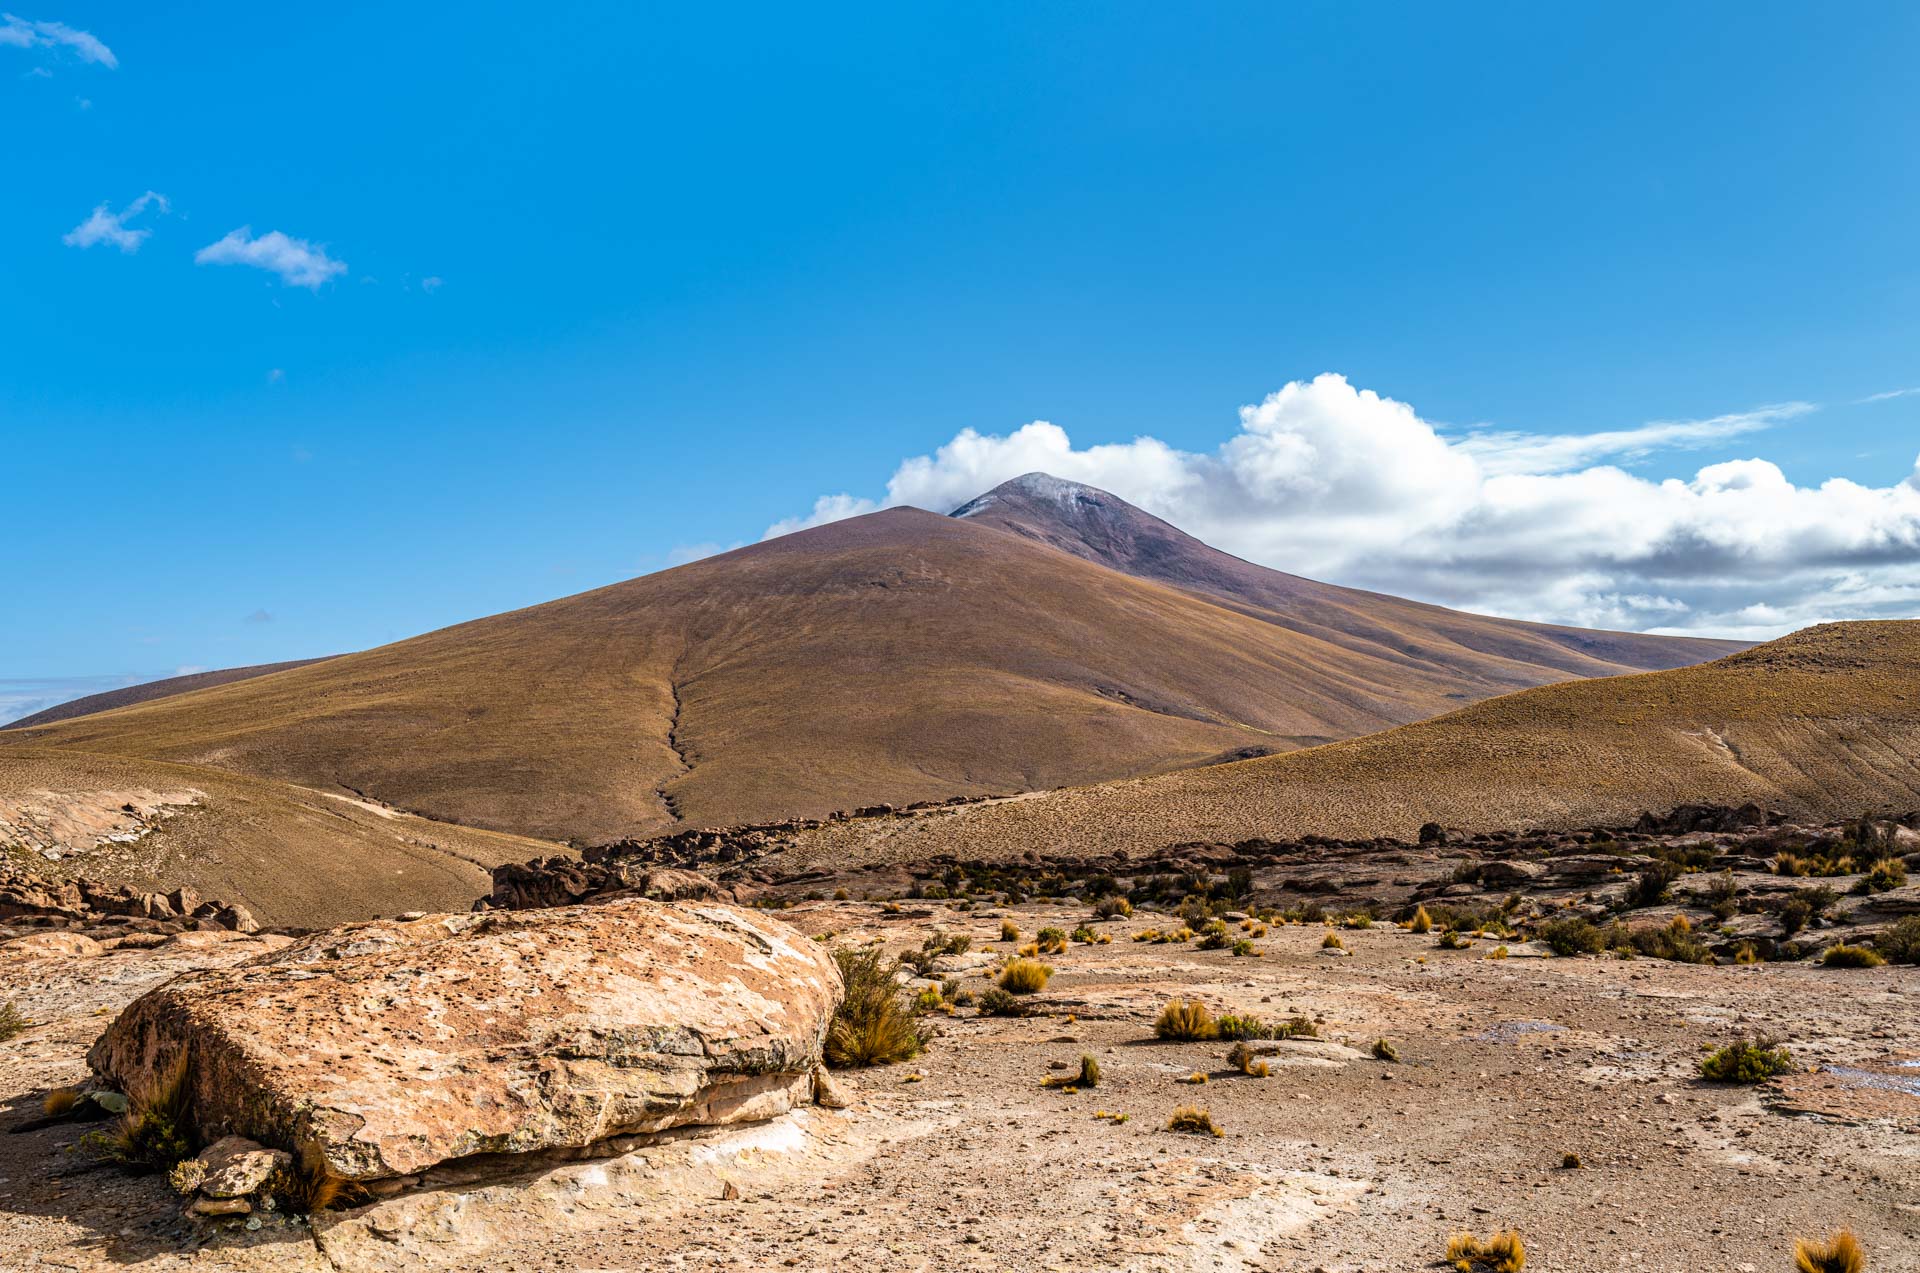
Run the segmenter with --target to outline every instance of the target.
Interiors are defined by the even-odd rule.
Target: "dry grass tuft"
[[[1082,1054],[1078,1074],[1053,1076],[1043,1080],[1043,1086],[1049,1088],[1064,1088],[1070,1090],[1095,1087],[1100,1083],[1101,1073],[1097,1060],[1090,1054]]]
[[[42,1103],[43,1115],[50,1118],[59,1118],[73,1112],[80,1103],[82,1094],[78,1087],[59,1087],[48,1092],[44,1097]]]
[[[1388,1040],[1384,1038],[1376,1039],[1371,1048],[1371,1055],[1376,1059],[1391,1063],[1399,1063],[1401,1058],[1395,1046]]]
[[[880,947],[857,951],[843,948],[833,952],[845,986],[845,997],[833,1017],[824,1044],[824,1057],[828,1065],[841,1068],[890,1064],[912,1058],[924,1048],[927,1039],[911,1010],[901,998],[892,968],[884,962]]]
[[[1794,1068],[1793,1057],[1784,1047],[1776,1047],[1766,1040],[1744,1040],[1719,1048],[1701,1061],[1698,1068],[1702,1078],[1712,1082],[1755,1084],[1788,1072]]]
[[[1345,949],[1343,942],[1337,932],[1327,932],[1320,945],[1324,949]]]
[[[1044,989],[1054,970],[1049,965],[1030,958],[1021,957],[1011,960],[1002,968],[998,981],[999,987],[1012,994],[1021,995],[1036,993]]]
[[[1526,1257],[1522,1240],[1516,1231],[1502,1229],[1483,1241],[1471,1233],[1457,1233],[1449,1239],[1446,1249],[1446,1261],[1461,1273],[1470,1273],[1477,1268],[1485,1268],[1497,1273],[1517,1273],[1525,1267]]]
[[[1008,943],[1018,943],[1020,931],[1017,925],[1011,920],[1003,919],[1000,925],[1000,941]]]
[[[1794,1253],[1796,1273],[1862,1273],[1865,1269],[1865,1253],[1851,1231],[1843,1228],[1833,1233],[1822,1243],[1811,1242],[1805,1239],[1796,1239]]]
[[[184,1052],[163,1070],[157,1071],[153,1083],[144,1091],[129,1094],[128,1108],[111,1131],[87,1133],[80,1142],[102,1158],[134,1169],[170,1171],[176,1163],[191,1156],[195,1148],[190,1114],[191,1096],[187,1058]]]
[[[1164,1008],[1155,1022],[1154,1029],[1157,1038],[1172,1041],[1196,1041],[1214,1039],[1218,1034],[1218,1026],[1205,1004],[1197,999],[1171,1001]]]
[[[1873,968],[1882,966],[1887,961],[1871,947],[1841,943],[1828,948],[1821,957],[1821,966],[1839,968]]]
[[[1165,1129],[1175,1132],[1210,1135],[1217,1138],[1225,1134],[1216,1126],[1207,1110],[1196,1106],[1187,1105],[1175,1108]]]
[[[1433,925],[1433,921],[1423,905],[1417,907],[1415,912],[1408,925],[1409,931],[1416,934],[1425,934],[1431,931]]]

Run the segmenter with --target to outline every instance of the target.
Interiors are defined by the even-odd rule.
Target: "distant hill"
[[[555,852],[560,846],[471,828],[437,824],[349,797],[205,768],[37,747],[0,747],[0,851],[41,874],[69,873],[156,891],[191,886],[204,897],[243,902],[262,924],[316,927],[411,909],[464,911],[490,885],[487,867]],[[40,849],[50,842],[59,860],[49,860]]]
[[[161,698],[270,674],[320,661],[316,659],[304,659],[195,673],[156,680],[73,699],[3,725],[0,729],[14,729],[47,724]]]
[[[911,819],[861,819],[803,835],[783,860],[789,869],[877,860],[923,860],[942,853],[987,857],[1037,850],[1142,850],[1176,842],[1312,835],[1411,837],[1427,820],[1475,830],[1613,824],[1684,802],[1758,803],[1797,812],[1849,817],[1871,809],[1920,806],[1920,620],[1822,625],[1701,666],[1631,676],[1559,683],[1492,699],[1442,717],[1337,744],[1236,763],[1047,793]]]
[[[38,744],[204,765],[376,798],[435,819],[548,838],[600,840],[696,825],[762,822],[865,805],[1048,788],[1192,765],[1227,755],[1289,750],[1421,718],[1519,685],[1692,661],[1722,653],[1726,644],[1584,632],[1483,618],[1298,580],[1218,554],[1101,492],[1106,525],[1170,531],[1175,547],[1156,579],[1057,545],[1088,534],[1086,519],[1045,521],[1046,504],[1008,515],[1026,480],[998,489],[1000,517],[949,517],[903,507],[820,527],[588,593],[271,675],[0,734],[0,746]]]

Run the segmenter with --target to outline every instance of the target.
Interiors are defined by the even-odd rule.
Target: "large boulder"
[[[242,965],[187,974],[133,1002],[97,1041],[87,1057],[96,1074],[131,1094],[150,1089],[185,1058],[193,1122],[206,1142],[233,1134],[294,1152],[306,1164],[354,1181],[406,1175],[456,1157],[586,1146],[613,1136],[772,1117],[810,1098],[822,1040],[843,988],[825,949],[771,917],[727,905],[671,904],[635,899],[605,904],[362,923],[305,938]]]

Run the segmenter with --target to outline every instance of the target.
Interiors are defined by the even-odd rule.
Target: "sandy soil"
[[[1323,927],[1278,927],[1257,942],[1261,958],[1127,940],[1165,918],[1141,917],[1095,925],[1112,943],[1071,946],[1030,1019],[934,1016],[940,1035],[918,1061],[848,1074],[856,1104],[719,1145],[688,1137],[610,1160],[533,1168],[492,1182],[462,1179],[305,1225],[275,1219],[255,1232],[188,1225],[162,1182],[91,1167],[71,1152],[71,1125],[0,1138],[0,1268],[51,1267],[831,1269],[1398,1270],[1433,1267],[1450,1231],[1516,1226],[1539,1270],[1787,1269],[1793,1237],[1850,1224],[1868,1247],[1874,1272],[1920,1268],[1920,1075],[1914,1028],[1915,969],[1828,970],[1807,964],[1710,967],[1597,958],[1487,957],[1496,941],[1453,952],[1391,926],[1344,932],[1351,956],[1320,954]],[[9,990],[41,1024],[0,1048],[0,1125],[32,1114],[44,1089],[83,1076],[83,1052],[111,1009],[184,966],[240,957],[252,942],[206,940],[195,948],[6,960]],[[1031,906],[967,913],[929,907],[892,916],[866,903],[815,903],[786,913],[809,932],[912,949],[934,929],[971,934],[974,953],[948,958],[970,990],[985,989],[1003,913],[1029,934],[1046,922],[1072,928],[1085,910]],[[1174,994],[1274,1019],[1304,1012],[1320,1022],[1321,1040],[1270,1044],[1271,1077],[1244,1077],[1225,1066],[1225,1043],[1155,1043],[1150,1020]],[[1759,1088],[1706,1085],[1693,1076],[1703,1047],[1771,1031],[1815,1072]],[[1086,1052],[1101,1064],[1100,1087],[1068,1095],[1040,1083]],[[1207,1107],[1225,1134],[1217,1139],[1164,1131],[1168,1113],[1186,1103]],[[1400,1049],[1397,1066],[1367,1054],[1382,1036]]]

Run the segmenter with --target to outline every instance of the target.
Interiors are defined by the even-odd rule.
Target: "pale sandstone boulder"
[[[204,1165],[204,1173],[198,1187],[199,1193],[212,1198],[237,1198],[249,1196],[263,1189],[277,1173],[292,1169],[291,1156],[284,1151],[270,1150],[244,1137],[231,1136],[220,1139],[197,1156]]]
[[[365,922],[305,938],[239,966],[188,974],[136,1000],[94,1045],[88,1059],[95,1072],[127,1091],[141,1091],[185,1053],[195,1122],[205,1140],[236,1134],[287,1150],[344,1178],[363,1180],[404,1175],[465,1155],[582,1147],[616,1135],[769,1118],[811,1098],[824,1033],[843,990],[825,948],[766,915],[722,904],[667,904],[635,899],[607,904]]]

